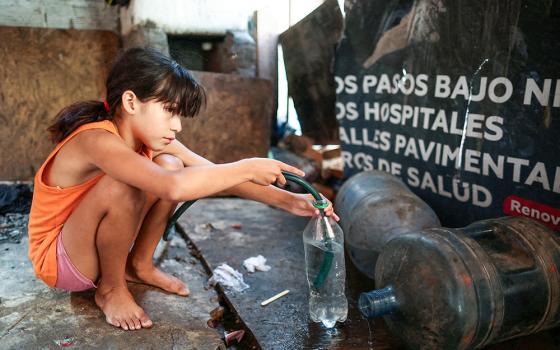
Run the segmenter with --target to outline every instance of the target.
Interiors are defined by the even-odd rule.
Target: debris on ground
[[[228,345],[234,340],[235,340],[239,343],[240,343],[245,333],[245,331],[243,330],[237,330],[229,333],[228,332],[224,332],[225,340],[227,345]]]
[[[3,183],[0,186],[0,214],[14,213],[27,214],[30,210],[33,191],[31,184],[11,183],[9,184]]]
[[[243,265],[247,270],[248,272],[253,273],[256,271],[263,271],[265,272],[270,270],[272,268],[268,265],[266,265],[266,260],[268,260],[261,255],[257,255],[259,256],[247,258],[243,261]]]
[[[320,167],[322,162],[322,154],[313,148],[314,140],[310,137],[291,134],[286,136],[279,142],[278,147],[285,150],[289,151],[298,155],[304,157],[313,161]]]
[[[212,277],[211,277],[208,282],[211,286],[215,286],[218,282],[223,287],[239,292],[249,288],[249,286],[244,282],[242,274],[227,264],[223,263],[214,269]]]
[[[215,328],[217,324],[221,322],[225,312],[225,308],[221,306],[219,306],[211,311],[210,312],[210,316],[211,318],[207,321],[207,325],[212,328]]]
[[[66,337],[63,339],[54,341],[59,347],[66,348],[70,347],[75,344],[75,339],[72,337]]]
[[[343,164],[340,145],[315,145],[312,138],[306,136],[292,135],[286,136],[278,142],[278,146],[269,148],[269,157],[276,159],[298,168],[305,172],[304,180],[310,183],[323,195],[328,199],[333,201],[344,179],[343,168]],[[302,193],[306,191],[299,185],[288,182],[284,187],[284,189],[294,192]]]
[[[281,292],[262,302],[261,301],[261,306],[265,306],[286,295],[290,292],[289,290],[285,290]]]
[[[10,214],[0,215],[0,243],[20,243],[24,235],[27,235],[27,231],[28,221],[29,215],[25,214],[11,213]]]
[[[169,243],[171,247],[185,248],[187,247],[186,243],[182,238],[177,236],[173,236]]]

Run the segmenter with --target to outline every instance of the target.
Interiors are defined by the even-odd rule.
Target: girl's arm
[[[90,130],[79,134],[76,140],[81,151],[90,163],[94,165],[102,171],[115,179],[154,194],[160,198],[176,201],[183,201],[205,197],[243,183],[253,182],[258,186],[265,186],[276,181],[286,182],[280,171],[288,171],[303,174],[300,170],[275,160],[254,158],[226,164],[215,164],[209,163],[189,166],[179,170],[172,171],[164,169],[146,158],[136,153],[123,143],[122,138],[103,130]]]
[[[312,205],[313,197],[310,195],[296,194],[271,185],[265,186],[260,186],[250,182],[245,182],[229,188],[224,191],[227,194],[258,201],[287,211],[299,216],[310,216],[319,213]],[[208,165],[212,165],[213,163],[192,151],[175,139],[163,150],[157,154],[165,153],[173,155],[180,159],[186,166]],[[333,215],[333,210],[330,201],[329,206],[326,210],[326,215]],[[338,220],[338,216],[334,213],[334,218]]]
[[[175,139],[161,151],[157,152],[154,152],[154,157],[160,154],[169,154],[174,156],[178,158],[182,161],[185,166],[208,165],[215,164],[205,158],[197,154],[189,149],[180,142]]]
[[[265,187],[250,183],[245,183],[234,186],[223,191],[225,194],[237,196],[257,201],[277,207],[282,208],[291,198],[290,193],[271,185]],[[154,153],[154,157],[160,154],[170,154],[180,159],[185,166],[213,165],[214,163],[190,150],[187,147],[177,140],[173,140],[170,144],[166,146],[164,150]]]

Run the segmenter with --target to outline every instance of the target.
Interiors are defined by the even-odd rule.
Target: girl
[[[281,170],[303,175],[300,170],[272,159],[253,158],[225,164],[214,164],[191,151],[174,138],[181,129],[180,117],[194,117],[205,102],[204,90],[183,67],[164,55],[148,49],[136,48],[124,53],[111,70],[106,83],[107,98],[104,102],[88,101],[74,104],[62,110],[48,129],[57,145],[36,174],[33,200],[29,221],[29,253],[36,275],[50,286],[76,292],[96,287],[95,301],[105,314],[108,323],[126,330],[151,327],[152,321],[136,303],[127,288],[126,281],[145,283],[182,296],[190,294],[187,286],[180,280],[157,269],[152,262],[153,254],[169,217],[179,202],[203,197],[225,190],[232,194],[260,201],[298,215],[310,216],[316,213],[307,195],[294,194],[270,185],[275,182],[285,184]],[[336,217],[330,205],[326,214]]]

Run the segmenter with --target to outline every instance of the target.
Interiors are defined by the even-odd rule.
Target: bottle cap
[[[324,200],[317,200],[313,202],[313,206],[318,209],[324,209],[328,207],[329,205],[328,201],[323,199]]]

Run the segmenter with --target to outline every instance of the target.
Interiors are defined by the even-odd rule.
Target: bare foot
[[[151,285],[181,296],[188,296],[190,292],[186,284],[177,278],[164,272],[152,265],[139,268],[135,268],[128,264],[127,263],[126,276],[127,281],[141,283]]]
[[[102,310],[106,317],[106,321],[113,326],[120,327],[125,330],[134,330],[142,328],[151,328],[152,322],[141,307],[137,305],[129,291],[125,286],[115,288],[111,287],[105,287],[101,281],[95,295],[95,302]]]

